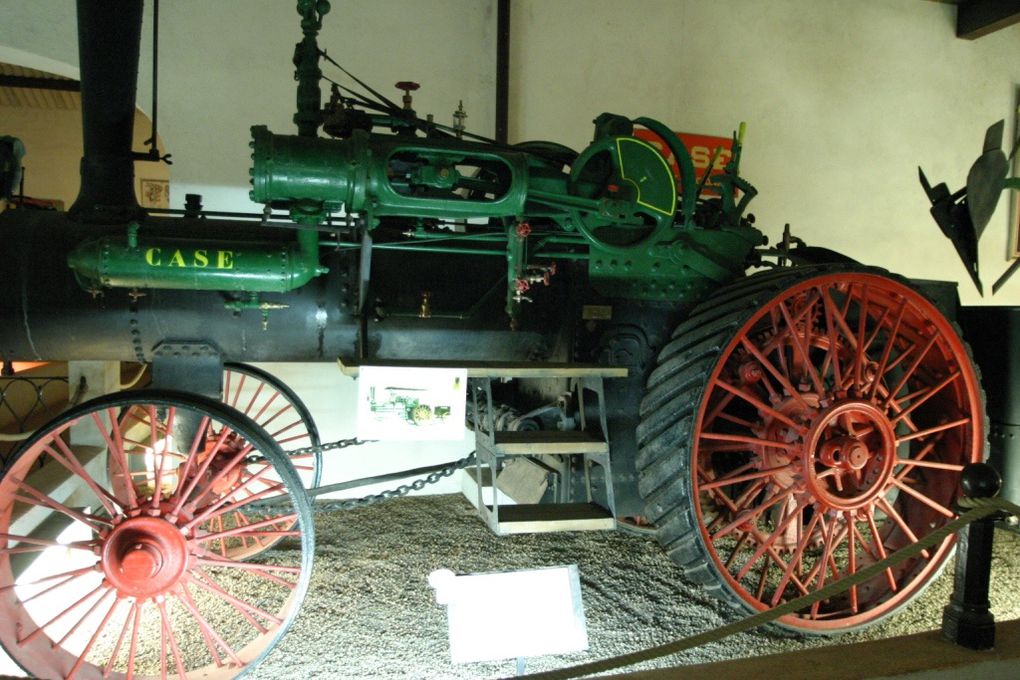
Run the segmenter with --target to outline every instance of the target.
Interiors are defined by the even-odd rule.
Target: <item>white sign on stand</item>
[[[361,366],[358,379],[357,437],[364,440],[463,440],[465,431],[467,369],[390,367],[380,366]]]
[[[464,663],[567,653],[588,650],[588,640],[577,565],[551,567],[509,572],[456,575],[450,570],[438,570],[429,575],[429,583],[436,591],[437,603],[447,606],[451,660],[455,663]]]

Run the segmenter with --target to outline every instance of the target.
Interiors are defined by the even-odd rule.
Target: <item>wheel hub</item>
[[[185,571],[188,563],[188,549],[187,540],[176,525],[160,517],[139,516],[126,520],[114,528],[106,538],[102,546],[101,561],[105,577],[122,595],[143,598],[167,591],[179,582]]]
[[[867,401],[847,400],[836,404],[818,414],[813,427],[805,441],[802,457],[806,484],[822,510],[857,510],[866,506],[885,490],[896,460],[896,440],[893,427],[884,411]]]

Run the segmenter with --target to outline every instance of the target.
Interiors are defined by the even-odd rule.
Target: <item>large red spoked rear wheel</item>
[[[240,411],[266,430],[290,459],[306,488],[311,488],[318,485],[321,477],[321,452],[317,451],[295,453],[291,452],[319,446],[320,437],[312,415],[298,395],[278,378],[264,370],[247,364],[229,362],[224,364],[222,402]]]
[[[248,418],[216,401],[172,392],[140,391],[96,399],[68,412],[33,435],[4,471],[0,484],[0,644],[34,678],[231,678],[259,662],[288,628],[300,607],[311,573],[313,536],[310,507],[296,472],[269,435]],[[222,546],[255,538],[266,540],[290,539],[253,557],[224,556]],[[213,518],[241,512],[249,521],[212,531]],[[254,490],[270,469],[278,481],[270,488]],[[260,465],[261,476],[240,473]]]
[[[982,459],[985,435],[982,393],[968,351],[952,325],[926,297],[899,280],[877,270],[842,267],[789,270],[754,276],[721,290],[678,328],[649,380],[639,431],[640,487],[661,543],[690,576],[744,611],[763,611],[824,587],[916,541],[951,519],[963,465]],[[837,596],[778,620],[780,627],[804,633],[838,633],[876,622],[909,602],[937,575],[953,547],[950,540]]]
[[[320,442],[318,431],[310,412],[296,393],[280,380],[268,372],[251,365],[229,362],[224,364],[222,398],[223,403],[238,410],[261,426],[285,453],[292,464],[305,488],[312,488],[318,485],[321,477],[322,455],[318,450],[309,451],[305,449],[319,446]],[[247,493],[262,495],[281,482],[274,470],[263,461],[258,461],[239,470],[234,483],[246,485]],[[241,559],[254,555],[272,546],[277,539],[271,533],[264,535],[252,534],[241,539],[220,543],[219,548],[222,556]],[[207,528],[210,532],[221,531],[262,519],[249,513],[233,512],[210,520]],[[284,523],[270,528],[274,531],[289,528]],[[220,453],[222,459],[229,454]]]

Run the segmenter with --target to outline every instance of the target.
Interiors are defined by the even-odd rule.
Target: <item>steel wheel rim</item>
[[[295,617],[310,577],[313,538],[309,507],[293,469],[272,442],[253,422],[216,402],[165,392],[138,392],[126,397],[101,398],[80,407],[43,429],[25,445],[0,482],[0,641],[9,654],[34,677],[199,677],[233,678],[265,656]],[[197,452],[232,445],[236,467],[253,457],[265,457],[276,470],[287,499],[262,526],[236,527],[221,536],[207,532],[207,518],[259,500],[253,493],[244,498],[235,485],[224,485],[222,494],[210,491],[220,473],[204,463]],[[300,542],[254,559],[223,559],[214,547],[239,535],[273,530],[274,520],[288,524],[285,534]],[[88,449],[64,441],[72,425],[104,438],[117,470],[128,471],[132,484],[96,477],[105,466],[85,468],[76,462]],[[17,533],[32,512],[78,533],[67,548],[40,536],[44,528]],[[57,465],[68,472],[68,483],[75,485],[76,495],[60,502],[46,496],[44,470]],[[41,554],[47,548],[72,557],[36,560],[35,572],[16,581],[12,562],[21,554]],[[149,421],[147,441],[133,440],[139,418]],[[160,464],[140,469],[138,445]],[[187,444],[166,436],[167,431],[182,433],[192,431]]]
[[[920,538],[950,519],[962,464],[982,459],[984,437],[980,389],[965,347],[950,324],[924,296],[891,278],[869,273],[839,273],[812,278],[790,287],[765,304],[736,332],[716,363],[697,411],[692,450],[691,481],[701,539],[725,585],[748,609],[764,610],[820,588]],[[843,595],[779,620],[781,626],[804,632],[835,632],[872,624],[904,605],[936,576],[953,545],[951,538],[921,557]]]

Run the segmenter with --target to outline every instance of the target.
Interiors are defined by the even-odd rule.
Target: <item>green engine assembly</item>
[[[598,137],[580,156],[542,145],[503,146],[452,138],[447,135],[418,136],[406,130],[381,135],[360,128],[337,140],[271,134],[264,126],[253,127],[252,200],[289,211],[295,222],[319,226],[341,211],[354,216],[371,233],[389,218],[413,218],[419,221],[412,238],[454,227],[473,234],[505,236],[511,297],[519,302],[536,259],[556,258],[556,251],[541,251],[554,242],[585,247],[592,285],[603,294],[633,298],[681,301],[694,299],[744,271],[753,248],[762,244],[762,235],[741,215],[755,189],[736,175],[736,161],[712,181],[719,196],[699,202],[694,170],[685,146],[663,125],[649,119],[630,120],[605,113],[596,120]],[[659,135],[680,161],[680,186],[662,154],[652,145],[631,135],[635,122]]]
[[[366,86],[375,99],[360,95],[344,96],[335,84],[328,105],[318,108],[320,52],[314,42],[326,4],[301,2],[303,39],[295,51],[299,135],[274,135],[264,126],[252,127],[251,199],[271,210],[286,210],[297,227],[293,242],[224,241],[197,247],[132,226],[124,237],[105,236],[82,243],[68,259],[83,287],[165,288],[220,291],[250,295],[248,306],[257,306],[258,293],[291,291],[327,269],[320,265],[320,236],[342,223],[351,242],[328,244],[350,248],[393,247],[396,241],[410,251],[503,255],[506,261],[506,311],[513,322],[538,283],[548,283],[560,260],[586,261],[590,286],[603,296],[676,302],[694,302],[753,265],[764,238],[744,213],[756,190],[738,175],[743,130],[734,136],[731,162],[711,179],[711,191],[697,177],[688,149],[665,124],[646,118],[631,119],[607,113],[596,118],[594,141],[579,154],[561,145],[545,142],[502,144],[416,117],[408,91],[402,109]],[[677,164],[677,175],[657,147],[634,135],[636,125],[656,135]],[[486,248],[457,247],[475,240]],[[317,136],[320,125],[332,139]]]

